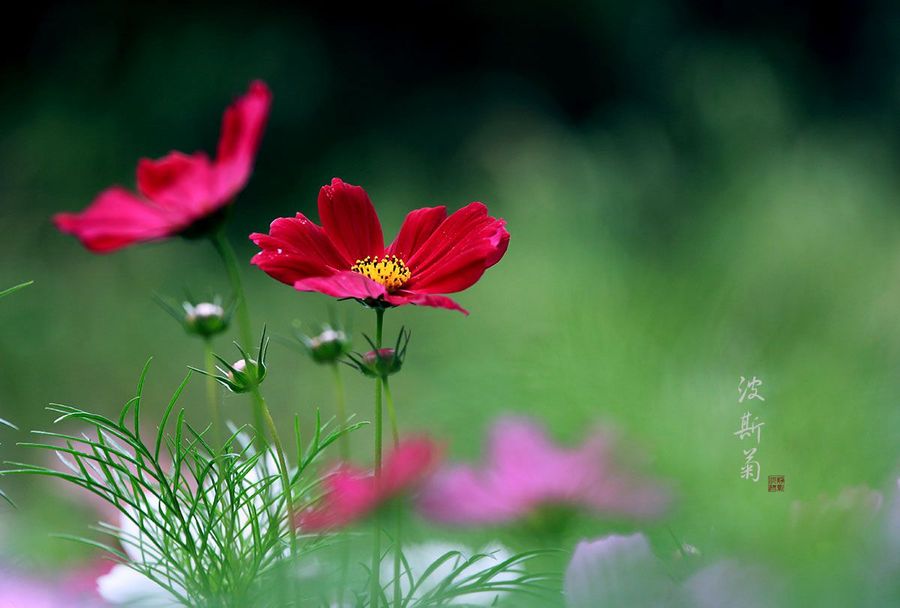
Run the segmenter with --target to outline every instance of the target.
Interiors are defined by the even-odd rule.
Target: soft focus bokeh
[[[132,396],[142,365],[153,356],[146,392],[150,424],[191,365],[202,366],[202,348],[153,302],[153,294],[229,292],[221,264],[207,243],[176,240],[97,257],[54,229],[48,218],[56,211],[81,209],[112,182],[132,187],[137,158],[215,147],[222,109],[254,78],[266,79],[274,93],[273,111],[252,181],[235,206],[229,230],[243,264],[255,250],[245,236],[299,210],[314,218],[317,189],[335,175],[366,188],[380,212],[389,240],[412,207],[482,201],[507,221],[512,239],[507,257],[457,300],[473,314],[407,307],[385,315],[388,340],[404,325],[413,330],[407,365],[393,383],[403,429],[428,431],[446,441],[452,458],[478,459],[487,426],[502,412],[539,416],[560,441],[577,442],[595,424],[616,429],[635,466],[671,484],[678,496],[668,517],[644,527],[659,555],[674,553],[677,539],[695,546],[708,558],[735,557],[763,564],[792,581],[787,598],[796,605],[852,605],[868,572],[884,567],[870,540],[879,535],[882,514],[854,499],[823,507],[849,487],[867,486],[893,500],[900,457],[900,124],[900,8],[894,3],[782,3],[531,2],[334,5],[164,7],[156,3],[54,3],[33,9],[3,38],[0,95],[0,288],[31,279],[36,284],[0,302],[0,414],[24,431],[0,430],[0,454],[13,461],[41,457],[15,446],[27,429],[51,427],[51,401],[113,413]],[[37,572],[82,561],[87,550],[50,534],[81,533],[95,515],[48,482],[2,478],[0,484],[20,506],[2,507],[0,549]],[[350,321],[359,350],[375,316],[356,304],[296,292],[245,265],[254,325],[288,337],[295,319],[311,331],[331,314]],[[307,424],[334,406],[329,375],[295,350],[273,342],[265,393],[287,436],[294,412]],[[740,479],[743,443],[734,436],[749,402],[737,403],[740,376],[761,378],[763,401],[749,403],[765,425],[757,456],[763,476],[758,484]],[[371,382],[345,368],[350,407],[362,420],[369,418]],[[585,522],[567,533],[566,552],[581,538],[635,528],[627,522]],[[195,377],[182,400],[191,420],[204,421],[203,382]],[[228,416],[248,421],[248,400],[227,396]],[[364,460],[372,435],[365,429],[355,435],[355,455]],[[504,541],[528,549],[536,539],[504,530]],[[785,475],[785,493],[766,492],[769,474]],[[237,358],[228,335],[215,342],[223,356]],[[494,540],[476,532],[474,544]]]

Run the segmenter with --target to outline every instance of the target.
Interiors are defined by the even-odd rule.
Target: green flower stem
[[[338,363],[336,361],[331,364],[335,391],[335,397],[336,413],[341,434],[339,441],[339,449],[342,462],[348,462],[350,458],[350,447],[349,438],[346,433],[347,419],[345,392],[343,382]]]
[[[278,467],[286,503],[286,508],[288,516],[288,525],[289,529],[294,525],[296,518],[292,494],[292,485],[283,447],[277,432],[277,428],[258,386],[255,386],[252,392],[254,399],[263,415],[274,445]],[[292,530],[289,534],[292,556],[297,557],[297,547],[295,535]],[[262,429],[258,432],[262,434]]]
[[[393,574],[394,578],[393,583],[393,600],[394,608],[402,608],[403,604],[401,585],[402,544],[402,538],[403,510],[399,501],[395,506],[395,529]]]
[[[233,248],[225,235],[224,230],[220,229],[211,235],[211,241],[222,260],[230,280],[236,301],[236,312],[241,344],[246,352],[250,352],[254,343],[251,321],[245,293],[236,256]],[[265,416],[263,409],[259,407],[259,400],[255,400],[255,406],[253,411],[258,450],[264,451],[267,447],[265,436]]]
[[[346,433],[347,417],[345,392],[339,364],[335,361],[331,363],[335,393],[336,413],[341,434],[339,441],[339,449],[341,460],[346,463],[350,458],[350,447],[349,438]],[[346,542],[341,546],[340,555],[341,568],[337,594],[337,606],[344,606],[345,589],[349,575],[350,553],[350,546]]]
[[[380,573],[381,551],[381,543],[380,518],[376,518],[374,523],[373,542],[373,549],[371,569],[371,595],[370,604],[371,608],[376,608],[380,605],[381,593]],[[382,417],[382,380],[379,376],[375,382],[375,398],[374,425],[375,443],[374,447],[375,455],[375,470],[376,480],[380,479],[382,464]],[[376,329],[375,342],[376,350],[381,350],[382,344],[384,308],[376,308]]]
[[[222,418],[219,405],[218,388],[215,378],[217,371],[215,365],[215,359],[211,339],[207,337],[204,341],[205,367],[207,373],[206,380],[206,393],[208,406],[213,426],[213,441],[217,450],[221,447],[220,444],[222,440]]]
[[[399,504],[395,507],[395,528],[393,573],[394,577],[393,584],[393,602],[394,608],[402,608],[401,587],[401,582],[400,578],[402,559],[402,510]],[[389,418],[391,423],[393,445],[395,450],[399,443],[399,436],[396,412],[390,387],[387,375],[383,380],[384,390]]]
[[[382,388],[383,380],[379,375],[375,382],[375,419],[374,423],[375,431],[375,468],[376,476],[380,476],[382,463],[382,437],[383,433],[382,398]],[[376,352],[381,350],[382,346],[383,326],[384,309],[376,308],[376,335],[375,340]]]
[[[206,394],[212,422],[212,430],[213,434],[212,441],[215,450],[219,474],[216,481],[217,501],[224,496],[223,487],[225,472],[225,466],[220,451],[224,454],[223,435],[223,421],[220,408],[218,388],[215,378],[216,371],[215,360],[211,338],[207,337],[204,340],[205,368],[207,373],[206,380]],[[229,535],[233,532],[229,528]]]
[[[234,250],[221,228],[211,236],[212,243],[223,261],[236,298],[236,310],[241,342],[246,352],[250,352],[254,342],[250,314],[237,260]],[[252,391],[254,402],[253,409],[258,447],[264,452],[268,448],[264,432],[267,427],[274,443],[287,509],[289,527],[294,525],[295,518],[290,477],[284,452],[274,421],[259,389],[256,385]],[[296,558],[297,552],[296,537],[291,531],[290,538],[292,553]]]
[[[393,447],[396,448],[399,444],[399,435],[396,412],[392,395],[387,377],[384,377],[383,382],[384,393],[386,400],[388,414],[391,426]]]
[[[211,237],[212,243],[222,259],[229,277],[236,300],[236,310],[241,342],[243,347],[249,351],[254,342],[251,321],[245,293],[243,287],[236,255],[233,248],[227,239],[223,230],[217,230]]]

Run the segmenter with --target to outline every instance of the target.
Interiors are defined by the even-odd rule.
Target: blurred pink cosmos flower
[[[17,571],[0,568],[0,608],[59,608],[63,606],[74,608],[100,608],[101,602],[93,591],[91,584],[97,568],[92,567],[82,572],[78,571],[63,576],[62,582],[57,579],[42,579],[27,575]]]
[[[299,516],[297,524],[301,532],[316,532],[346,526],[367,516],[387,501],[413,491],[430,473],[439,459],[439,450],[434,442],[426,438],[404,440],[386,457],[380,476],[376,477],[372,472],[343,465],[325,481],[326,492],[320,504]]]
[[[76,236],[86,248],[96,253],[109,253],[133,244],[160,239],[175,235],[196,232],[219,211],[230,204],[249,178],[269,112],[272,94],[262,81],[254,81],[248,92],[228,108],[224,114],[216,159],[211,161],[203,151],[189,155],[175,151],[158,160],[140,159],[137,168],[137,194],[116,185],[101,192],[87,209],[79,213],[59,213],[53,219],[60,231]]]
[[[466,466],[449,467],[438,471],[425,486],[419,500],[420,509],[429,519],[450,524],[489,524],[505,522],[525,517],[544,506],[567,506],[585,509],[598,514],[619,514],[635,516],[653,516],[659,514],[668,502],[667,492],[659,486],[621,472],[615,466],[608,438],[598,433],[576,449],[561,448],[551,443],[542,429],[534,422],[516,417],[499,420],[491,432],[487,462],[481,470]]]
[[[0,605],[4,608],[58,608],[62,598],[44,582],[11,572],[0,572]]]

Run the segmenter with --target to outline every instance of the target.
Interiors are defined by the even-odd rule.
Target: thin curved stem
[[[394,517],[395,519],[393,573],[394,577],[393,584],[393,602],[394,608],[402,608],[402,603],[401,576],[400,578],[402,559],[402,510],[398,505],[395,510]],[[399,444],[399,435],[396,412],[390,387],[387,376],[383,381],[388,413],[391,425],[393,446],[396,449]]]
[[[403,603],[401,583],[401,575],[402,553],[403,511],[399,503],[395,507],[395,538],[393,570],[393,602],[394,608],[402,608]]]
[[[250,316],[236,255],[233,248],[221,229],[212,234],[211,239],[213,245],[223,261],[230,280],[236,301],[236,310],[240,336],[240,340],[245,350],[250,349],[254,343]]]
[[[221,447],[220,444],[222,440],[222,419],[219,401],[218,389],[218,385],[215,379],[216,372],[215,363],[215,359],[211,339],[207,337],[204,341],[205,369],[207,373],[206,378],[206,390],[207,402],[213,426],[213,441],[217,450]]]
[[[341,433],[339,441],[339,449],[341,460],[346,463],[350,461],[350,445],[349,438],[346,432],[347,422],[345,391],[339,365],[336,361],[331,364],[335,391],[335,404],[339,427]],[[337,606],[344,606],[345,589],[349,575],[350,551],[349,544],[343,543],[340,552],[340,558],[341,566],[339,584],[337,592]]]
[[[255,386],[252,392],[255,400],[260,404],[260,408],[271,436],[274,447],[285,500],[288,519],[289,538],[292,556],[297,558],[297,550],[296,537],[291,529],[296,520],[294,508],[290,475],[281,441],[277,432],[277,428],[258,386]]]
[[[380,476],[382,464],[382,444],[383,426],[382,403],[382,389],[383,381],[380,376],[375,379],[375,419],[374,423],[375,441],[375,468],[376,476]],[[381,350],[382,346],[383,326],[384,309],[378,308],[376,311],[376,335],[375,340],[376,352]]]
[[[236,301],[236,313],[241,345],[249,353],[254,342],[251,321],[245,293],[236,256],[233,248],[225,236],[224,231],[220,229],[211,235],[211,241],[222,260],[229,278]],[[267,448],[265,437],[265,415],[257,400],[253,411],[254,425],[256,429],[257,447],[262,451]]]
[[[334,361],[331,365],[333,373],[333,377],[335,393],[335,404],[339,427],[341,434],[339,441],[339,450],[342,461],[347,462],[350,458],[350,447],[349,438],[346,433],[347,419],[345,390],[344,389],[343,381],[338,363]]]
[[[380,568],[381,558],[381,541],[380,518],[376,518],[374,523],[373,540],[373,554],[372,552],[370,603],[371,608],[379,608],[381,597]],[[375,455],[375,470],[376,480],[381,477],[382,461],[382,436],[383,432],[382,425],[382,380],[379,376],[375,381],[375,398],[374,425],[375,443],[374,447]],[[382,344],[384,308],[376,308],[376,326],[375,343],[376,351],[381,350]]]
[[[399,435],[396,411],[394,406],[394,402],[387,377],[385,377],[383,381],[383,386],[387,407],[388,415],[391,426],[393,447],[396,448],[399,444]]]

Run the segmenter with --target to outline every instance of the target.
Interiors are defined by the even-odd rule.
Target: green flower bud
[[[229,327],[230,315],[220,303],[210,302],[202,302],[195,304],[184,301],[183,306],[185,312],[184,325],[188,332],[205,337],[211,337],[224,331]]]
[[[233,392],[238,393],[249,392],[264,381],[267,371],[266,366],[252,359],[240,359],[228,366],[224,373],[225,381],[219,381]]]
[[[395,374],[401,370],[405,359],[410,336],[408,331],[401,329],[394,347],[377,349],[367,335],[366,338],[374,349],[364,354],[354,353],[349,355],[351,362],[350,364],[366,376],[378,378],[386,378],[391,375]]]
[[[320,333],[313,337],[297,334],[299,338],[306,348],[312,359],[318,363],[329,364],[337,362],[349,352],[351,344],[347,335],[343,330],[333,328],[326,324]]]
[[[245,393],[253,390],[261,384],[265,378],[267,373],[266,359],[269,342],[264,328],[258,350],[258,358],[254,359],[242,348],[236,342],[235,345],[241,354],[241,358],[231,364],[218,355],[214,355],[221,365],[217,368],[218,374],[213,374],[201,369],[190,367],[194,371],[211,377],[234,393]]]

